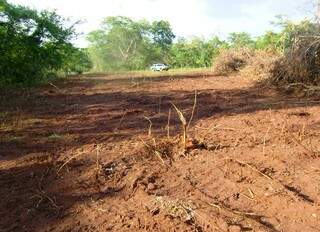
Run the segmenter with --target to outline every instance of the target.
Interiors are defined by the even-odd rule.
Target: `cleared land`
[[[0,231],[310,231],[320,231],[320,158],[320,98],[305,99],[281,94],[273,89],[256,86],[252,81],[238,77],[216,77],[207,72],[187,73],[163,73],[150,77],[137,73],[133,75],[105,75],[74,78],[23,93],[14,91],[1,94],[0,113]],[[171,103],[175,104],[189,120],[194,107],[195,89],[197,98],[193,119],[188,131],[187,152],[183,152],[180,141],[181,129],[179,118]]]

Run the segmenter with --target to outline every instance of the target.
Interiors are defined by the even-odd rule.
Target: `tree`
[[[70,42],[71,38],[75,35],[73,27],[65,27],[65,20],[54,12],[44,11],[39,12],[35,10],[26,7],[13,5],[8,3],[4,0],[0,0],[0,78],[0,85],[7,85],[16,84],[29,85],[43,80],[53,75],[58,71],[62,69],[65,61],[70,54],[69,52],[73,46]]]
[[[255,42],[254,41],[251,37],[251,35],[245,32],[239,32],[241,33],[234,32],[230,34],[228,38],[228,42],[229,42],[231,47],[236,48],[247,47],[252,48],[255,46]]]
[[[202,67],[210,67],[214,58],[219,54],[220,49],[227,47],[227,43],[224,41],[222,41],[216,36],[209,40],[206,40],[202,38],[196,37],[189,41],[181,37],[177,42],[173,44],[170,53],[170,62],[171,66],[178,68],[187,67],[195,67],[193,68]]]
[[[265,34],[257,38],[256,43],[256,48],[262,50],[271,50],[279,52],[281,52],[282,47],[281,40],[281,35],[280,33],[276,33],[271,31],[267,31]]]
[[[151,63],[155,61],[165,61],[170,46],[171,46],[174,36],[169,23],[165,21],[154,22],[151,24],[146,21],[134,21],[126,17],[108,17],[103,22],[100,30],[94,31],[89,34],[88,39],[90,43],[89,50],[90,56],[93,61],[95,71],[122,70],[129,70],[144,69]]]
[[[172,44],[175,37],[175,36],[172,31],[169,22],[165,21],[156,21],[152,23],[150,30],[153,41],[156,44],[165,51],[169,51],[168,50]]]
[[[316,38],[320,36],[320,26],[319,24],[307,19],[301,21],[297,23],[296,23],[281,16],[278,16],[276,21],[272,23],[275,24],[273,25],[280,27],[282,31],[281,31],[279,40],[281,44],[281,52],[285,52],[289,50],[298,42],[304,38],[310,39],[311,38]]]
[[[71,47],[66,58],[64,62],[63,71],[68,74],[74,74],[72,73],[81,74],[84,72],[86,72],[92,69],[92,62],[89,57],[87,49],[80,49],[72,47]]]

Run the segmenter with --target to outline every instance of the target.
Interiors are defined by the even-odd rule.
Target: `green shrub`
[[[17,5],[10,4],[4,0],[0,0],[0,86],[16,85],[21,86],[26,86],[35,84],[46,80],[55,76],[57,72],[63,70],[67,62],[75,53],[76,48],[71,44],[70,40],[74,35],[74,28],[65,26],[65,20],[54,12],[44,11],[39,12],[30,8]]]

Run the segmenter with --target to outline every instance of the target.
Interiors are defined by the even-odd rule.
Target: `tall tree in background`
[[[190,67],[194,68],[205,67],[210,67],[214,58],[218,55],[221,49],[228,47],[228,44],[224,41],[221,40],[216,36],[208,40],[198,37],[196,37],[189,41],[181,37],[177,42],[172,45],[170,52],[170,63],[173,67],[178,68]]]
[[[250,34],[245,32],[239,32],[241,33],[234,32],[230,34],[228,38],[228,42],[229,42],[231,47],[236,48],[246,47],[253,48],[255,44],[255,43]]]
[[[256,39],[255,46],[256,49],[263,50],[269,50],[277,52],[281,52],[282,50],[281,35],[280,33],[276,33],[272,31],[267,31],[264,35],[260,36]]]
[[[304,40],[304,38],[308,39],[309,38],[313,38],[317,39],[320,35],[320,25],[317,23],[311,20],[305,19],[299,22],[295,22],[288,19],[282,16],[277,16],[277,17],[276,21],[272,23],[281,29],[279,41],[281,45],[281,52],[285,53],[291,49],[297,43]]]
[[[103,22],[100,30],[94,31],[89,34],[88,39],[90,43],[89,50],[90,55],[93,61],[95,71],[122,70],[131,70],[144,69],[151,63],[157,61],[164,61],[175,36],[172,31],[169,23],[165,21],[154,22],[151,24],[146,21],[134,21],[126,17],[122,17],[108,17]]]
[[[153,42],[157,44],[160,47],[165,50],[168,50],[170,46],[173,42],[173,40],[175,37],[175,36],[172,31],[169,22],[161,20],[162,21],[156,21],[151,24],[150,31],[152,36]]]

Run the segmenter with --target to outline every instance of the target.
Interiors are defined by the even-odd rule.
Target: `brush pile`
[[[218,75],[225,75],[240,71],[241,68],[245,67],[248,63],[252,56],[254,56],[254,52],[252,49],[246,48],[240,48],[238,49],[230,49],[222,50],[219,55],[215,60],[213,65],[214,69],[214,72]]]
[[[276,52],[269,50],[257,50],[259,51],[255,51],[253,56],[251,56],[247,63],[247,65],[243,67],[240,71],[241,76],[252,79],[257,80],[264,80],[269,78],[271,73],[274,69],[275,65],[279,59],[279,54]]]
[[[289,92],[296,91],[308,95],[313,95],[320,91],[320,36],[300,36],[289,50],[282,55],[280,55],[276,52],[265,50],[254,50],[246,48],[238,49],[231,49],[222,51],[215,61],[214,66],[215,73],[219,75],[225,75],[239,72],[244,77],[259,80],[269,85],[272,85],[281,88],[283,88]]]
[[[273,70],[277,60],[279,59],[279,55],[277,52],[266,50],[255,50],[247,48],[243,48],[239,49],[235,49],[223,50],[217,58],[214,63],[214,72],[218,75],[226,75],[239,72],[242,76],[260,80],[263,79],[269,78],[271,71]]]
[[[279,87],[294,88],[299,88],[309,91],[319,90],[319,86],[320,82],[320,37],[301,37],[298,41],[292,48],[292,49],[274,63],[274,67],[272,69],[270,73],[270,77],[268,81],[272,84]]]

